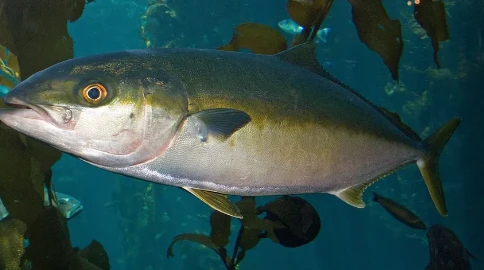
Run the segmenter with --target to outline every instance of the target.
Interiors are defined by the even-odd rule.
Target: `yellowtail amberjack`
[[[68,60],[39,72],[19,84],[5,96],[5,102],[15,108],[0,110],[0,120],[12,128],[49,144],[103,169],[157,183],[181,187],[195,195],[215,209],[236,217],[242,217],[236,206],[230,202],[225,194],[251,196],[314,193],[329,193],[356,207],[364,207],[362,193],[371,183],[405,165],[416,162],[439,212],[443,215],[448,215],[438,170],[437,160],[444,146],[460,122],[458,118],[452,119],[423,141],[394,114],[374,105],[357,93],[336,80],[320,67],[315,58],[313,44],[304,44],[276,55],[268,55],[200,49],[158,49],[125,51]]]

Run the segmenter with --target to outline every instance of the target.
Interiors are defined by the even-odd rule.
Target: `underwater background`
[[[390,18],[400,18],[405,43],[400,64],[399,83],[395,82],[381,58],[360,41],[351,16],[351,5],[346,1],[335,1],[322,27],[331,28],[326,42],[316,44],[318,59],[331,74],[375,103],[398,113],[404,122],[425,138],[453,116],[462,117],[462,123],[448,143],[440,159],[440,170],[449,213],[448,217],[440,217],[433,204],[416,165],[410,165],[374,184],[365,192],[364,199],[368,205],[363,209],[353,208],[330,194],[301,195],[317,210],[321,218],[321,231],[315,240],[299,248],[286,248],[266,239],[248,252],[238,269],[383,269],[387,270],[424,269],[429,261],[429,255],[426,231],[408,228],[390,216],[382,207],[371,201],[371,190],[398,201],[416,213],[427,225],[442,224],[452,229],[472,254],[479,259],[472,262],[474,269],[484,269],[483,227],[484,221],[483,143],[484,71],[484,3],[478,0],[469,1],[445,1],[450,41],[441,43],[439,57],[442,68],[438,70],[432,60],[432,45],[413,17],[413,8],[407,5],[407,1],[383,1]],[[177,188],[153,184],[104,171],[64,154],[61,160],[54,165],[52,178],[55,190],[75,197],[83,203],[85,209],[68,223],[73,246],[85,246],[95,239],[102,243],[108,254],[112,270],[141,269],[145,270],[166,269],[226,269],[214,252],[195,243],[185,241],[175,244],[173,257],[167,258],[167,248],[177,234],[193,232],[209,234],[211,209],[196,198]],[[265,0],[224,1],[212,0],[172,0],[166,2],[170,9],[161,20],[148,22],[142,17],[150,4],[157,1],[137,0],[97,0],[86,5],[80,20],[69,24],[69,33],[74,41],[74,56],[78,57],[128,49],[147,48],[147,44],[139,32],[142,24],[148,25],[150,32],[159,33],[155,38],[158,46],[216,48],[230,41],[234,27],[244,22],[255,22],[277,27],[278,22],[288,17],[285,1]],[[240,223],[232,222],[230,243],[228,249],[230,254]],[[266,203],[275,197],[258,197],[257,205]],[[290,41],[291,35],[283,33]]]

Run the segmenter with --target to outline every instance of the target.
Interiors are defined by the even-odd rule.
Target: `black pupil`
[[[101,94],[100,90],[98,88],[94,87],[92,88],[91,88],[87,91],[87,95],[90,99],[95,100],[99,98]]]

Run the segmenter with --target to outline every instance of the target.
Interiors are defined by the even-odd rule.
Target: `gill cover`
[[[5,97],[5,101],[16,108],[9,111],[2,111],[0,119],[16,130],[45,142],[60,150],[71,154],[92,164],[110,167],[122,167],[136,165],[150,160],[163,153],[170,144],[180,123],[187,114],[187,99],[185,89],[178,79],[165,72],[156,58],[147,58],[142,53],[130,52],[119,52],[115,53],[73,59],[62,62],[37,73],[18,85]]]

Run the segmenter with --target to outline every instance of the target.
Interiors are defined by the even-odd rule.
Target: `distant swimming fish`
[[[120,204],[120,201],[108,201],[110,202],[106,202],[104,205],[104,207],[110,207]]]
[[[281,21],[278,23],[279,28],[285,32],[290,34],[293,35],[300,34],[303,29],[303,27],[297,24],[294,20],[290,19],[286,19]],[[324,42],[327,42],[327,40],[329,33],[331,29],[329,28],[325,28],[318,30],[316,34],[317,38]]]
[[[405,207],[390,199],[384,197],[380,195],[373,191],[374,196],[373,201],[378,202],[382,206],[396,219],[410,227],[417,229],[421,229],[426,230],[426,225],[422,222],[418,216],[411,211]]]
[[[58,203],[52,204],[59,209],[65,218],[70,219],[83,210],[83,206],[81,202],[77,199],[63,193],[55,192],[55,194]],[[2,220],[8,216],[9,213],[0,199],[0,220]],[[48,207],[49,203],[47,194],[47,190],[45,190],[44,195],[44,205]]]
[[[471,270],[470,258],[476,259],[463,245],[462,243],[454,232],[442,225],[432,225],[427,234],[429,244],[430,258],[430,262],[424,270]]]
[[[83,210],[83,206],[81,202],[77,199],[73,197],[63,193],[55,192],[58,203],[56,205],[54,201],[54,206],[58,207],[59,209],[62,213],[67,219],[70,219],[79,213]]]

